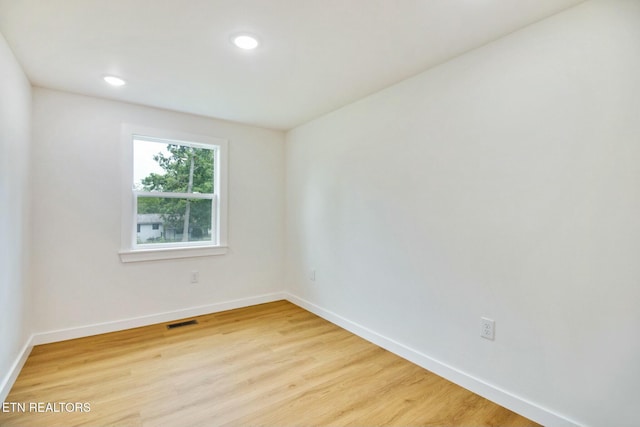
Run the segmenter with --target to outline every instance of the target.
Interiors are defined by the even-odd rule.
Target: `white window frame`
[[[221,255],[228,252],[227,220],[228,140],[220,138],[186,133],[172,130],[152,128],[128,124],[122,124],[122,210],[121,233],[121,249],[119,253],[122,262],[133,262]],[[214,194],[147,192],[134,189],[133,179],[134,140],[137,136],[140,139],[179,144],[199,148],[215,149],[214,162]],[[215,234],[210,241],[188,242],[175,242],[163,244],[137,244],[137,197],[150,194],[156,197],[164,197],[198,199],[212,199],[212,215],[215,221]]]

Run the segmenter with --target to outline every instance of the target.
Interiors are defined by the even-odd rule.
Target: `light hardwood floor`
[[[163,324],[34,347],[6,402],[30,402],[88,402],[91,412],[57,413],[0,413],[0,426],[241,426],[248,425],[293,426],[391,425],[456,426],[533,426],[537,424],[451,383],[336,326],[288,302],[278,302],[197,317],[199,324],[170,330]]]

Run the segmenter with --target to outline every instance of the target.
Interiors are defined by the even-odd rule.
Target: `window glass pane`
[[[149,197],[140,196],[137,200],[137,244],[156,244],[178,242],[206,241],[211,242],[215,232],[212,223],[212,207],[213,201],[209,199],[192,199]]]
[[[214,192],[214,149],[193,147],[165,141],[159,141],[140,139],[134,139],[134,188],[138,190],[151,191],[193,193],[203,193],[210,194]]]

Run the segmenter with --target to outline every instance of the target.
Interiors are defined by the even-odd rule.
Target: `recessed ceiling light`
[[[235,34],[231,39],[233,44],[238,48],[246,50],[250,50],[254,49],[258,47],[259,43],[258,39],[254,36],[249,34]]]
[[[109,84],[113,86],[122,86],[126,84],[126,82],[122,79],[118,77],[112,76],[104,76],[104,80]]]

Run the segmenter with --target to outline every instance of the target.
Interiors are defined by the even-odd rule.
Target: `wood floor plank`
[[[0,426],[239,426],[246,425],[277,426],[382,426],[502,426],[525,427],[537,424],[449,382],[286,301],[277,302],[196,317],[198,324],[169,330],[162,324],[34,347],[6,402],[89,402],[91,411],[66,413],[0,412]]]

